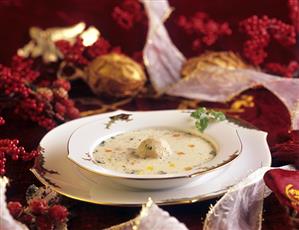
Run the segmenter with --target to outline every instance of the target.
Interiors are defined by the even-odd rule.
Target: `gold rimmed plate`
[[[232,124],[238,132],[243,147],[241,155],[234,161],[219,175],[206,182],[196,181],[187,184],[178,188],[152,191],[129,188],[113,181],[104,176],[99,175],[85,170],[76,165],[68,159],[67,144],[69,137],[76,129],[85,124],[95,121],[99,119],[111,117],[120,113],[120,111],[78,119],[64,124],[52,130],[40,141],[41,153],[40,157],[36,159],[32,172],[42,183],[50,187],[57,192],[66,196],[79,200],[98,204],[128,206],[135,206],[145,203],[150,196],[157,204],[172,204],[189,203],[209,199],[223,194],[228,188],[241,180],[251,172],[263,166],[270,166],[271,162],[271,158],[266,139],[266,133],[258,130],[244,128],[239,125]],[[127,113],[122,110],[121,113]]]

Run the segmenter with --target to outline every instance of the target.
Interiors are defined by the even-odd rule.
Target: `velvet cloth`
[[[107,39],[114,45],[119,45],[128,54],[142,50],[146,34],[146,25],[137,24],[131,31],[121,30],[112,20],[111,13],[114,6],[121,2],[116,0],[68,0],[62,1],[54,0],[50,1],[40,0],[0,0],[0,63],[8,64],[11,57],[17,50],[28,41],[28,29],[32,26],[49,27],[70,25],[84,20],[87,24],[96,26]],[[176,27],[175,21],[179,14],[190,15],[199,10],[207,11],[215,20],[227,20],[235,29],[239,20],[255,14],[261,15],[265,14],[288,21],[287,0],[244,1],[232,0],[228,1],[220,0],[201,1],[191,0],[170,0],[170,4],[175,7],[175,11],[166,24],[172,38],[177,46],[187,56],[195,56],[195,52],[191,50],[190,39]],[[246,108],[244,112],[233,114],[251,123],[261,129],[269,133],[268,141],[271,148],[278,143],[283,143],[289,139],[290,117],[284,105],[269,91],[260,88],[246,91],[241,95],[253,95],[255,106]],[[99,229],[120,223],[134,217],[138,212],[140,208],[125,208],[94,205],[69,199],[65,200],[72,214],[69,223],[69,229]],[[6,175],[11,179],[7,194],[8,199],[24,201],[26,188],[32,184],[41,185],[28,169],[32,166],[32,162],[27,163],[8,160]],[[35,148],[46,131],[34,124],[7,117],[7,124],[0,128],[0,137],[19,138],[22,145],[28,148]],[[216,201],[212,200],[193,204],[164,207],[172,215],[176,217],[190,229],[199,229],[210,205]],[[288,229],[288,218],[283,209],[273,195],[265,200],[265,207],[263,229]],[[132,110],[169,109],[177,108],[183,99],[164,96],[160,98],[137,98],[122,108]],[[240,51],[244,40],[240,33],[232,39],[225,37],[214,50],[230,50]],[[271,49],[271,59],[284,62],[288,59],[296,57],[298,50],[282,50],[274,45]],[[75,99],[86,95],[86,86],[79,82],[74,85],[71,94]],[[241,97],[238,97],[228,104],[200,103],[205,106],[220,108],[229,108],[232,103]],[[273,158],[273,165],[280,165],[285,163]],[[78,108],[82,110],[88,109],[82,105]],[[299,136],[298,131],[293,134]]]

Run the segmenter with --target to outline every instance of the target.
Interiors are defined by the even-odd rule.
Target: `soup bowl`
[[[73,132],[68,141],[68,158],[83,169],[87,170],[126,186],[141,189],[166,189],[181,186],[192,182],[195,180],[204,182],[221,173],[241,154],[242,148],[242,144],[236,129],[227,121],[215,122],[210,124],[203,132],[199,132],[196,128],[194,119],[190,117],[191,110],[164,110],[160,111],[135,112],[127,111],[119,111],[114,115],[110,117],[97,120],[82,126]],[[124,151],[120,146],[127,146],[131,150],[129,140],[118,138],[133,133],[139,137],[138,142],[144,141],[141,137],[146,130],[151,130],[151,137],[155,139],[155,132],[152,130],[164,130],[168,135],[172,132],[180,133],[185,133],[185,140],[177,134],[173,135],[176,139],[169,143],[170,150],[175,146],[179,146],[180,141],[186,143],[186,138],[191,140],[193,138],[196,143],[202,142],[199,146],[199,151],[209,145],[213,151],[208,150],[213,156],[195,165],[191,151],[188,157],[181,156],[174,159],[179,159],[177,163],[185,166],[190,164],[190,167],[184,167],[184,169],[174,169],[176,166],[167,162],[164,171],[154,172],[152,166],[139,170],[131,170],[129,163],[132,157],[142,165],[147,165],[143,162],[149,162],[164,165],[161,161],[165,156],[148,159],[141,158],[133,154],[136,149],[136,143],[131,153],[119,153],[116,151]],[[115,150],[101,148],[106,142],[110,143],[110,147],[115,148]],[[123,154],[127,154],[128,162],[124,162]],[[114,154],[122,157],[114,159]],[[182,151],[189,147],[183,146]],[[116,170],[116,166],[119,166],[120,170]]]

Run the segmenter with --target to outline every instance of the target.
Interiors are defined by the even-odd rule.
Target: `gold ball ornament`
[[[222,52],[207,52],[197,57],[191,58],[186,61],[182,67],[181,74],[183,78],[191,76],[193,72],[202,71],[209,67],[214,66],[223,67],[221,68],[232,70],[237,69],[250,68],[250,66],[245,63],[241,58],[240,56],[230,51],[226,51]]]
[[[84,79],[88,84],[93,92],[98,95],[103,95],[110,96],[118,98],[132,96],[139,92],[143,87],[146,81],[146,77],[144,72],[142,66],[130,58],[121,54],[112,53],[100,56],[91,62],[87,67],[85,71],[85,75]]]

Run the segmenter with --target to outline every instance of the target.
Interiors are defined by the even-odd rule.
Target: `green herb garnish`
[[[196,120],[195,125],[197,129],[201,132],[203,132],[208,126],[209,122],[218,121],[222,121],[226,119],[224,113],[215,111],[213,110],[209,110],[204,107],[200,107],[195,111],[191,113],[191,117],[195,118]]]

